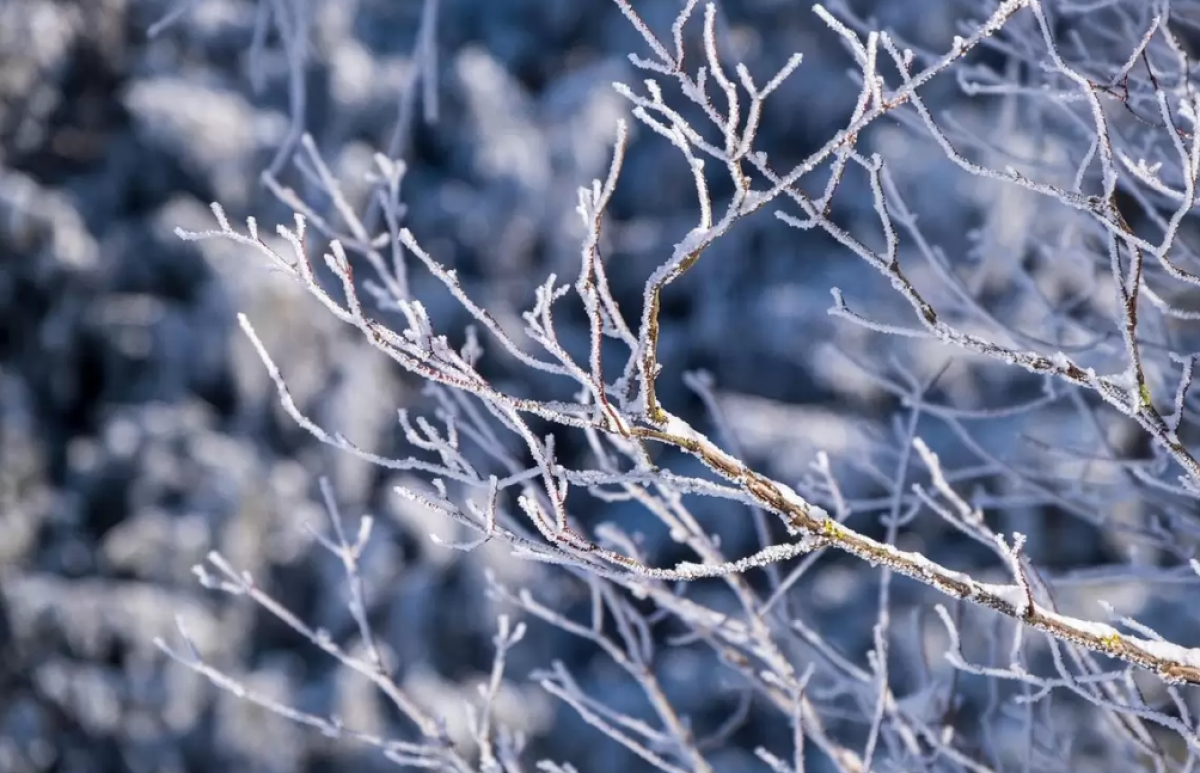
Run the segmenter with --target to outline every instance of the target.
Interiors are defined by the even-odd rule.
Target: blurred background
[[[376,753],[305,730],[217,690],[155,649],[155,636],[175,641],[178,616],[208,660],[282,702],[400,738],[409,733],[370,688],[250,604],[202,589],[191,570],[216,548],[316,627],[347,631],[341,565],[302,530],[325,522],[316,480],[328,476],[345,515],[374,514],[380,523],[367,561],[372,619],[395,654],[400,681],[466,738],[462,706],[489,672],[499,605],[483,592],[488,571],[508,585],[544,588],[568,612],[586,594],[552,568],[519,561],[498,547],[460,555],[430,542],[429,533],[456,536],[450,523],[389,493],[404,478],[321,447],[283,413],[262,364],[236,325],[236,312],[248,314],[305,410],[372,451],[404,456],[395,410],[423,405],[417,385],[291,284],[265,270],[261,256],[227,241],[183,242],[173,230],[214,228],[209,202],[219,201],[236,224],[253,215],[265,231],[293,217],[259,182],[291,126],[287,60],[273,29],[255,46],[260,4],[251,0],[0,0],[0,772],[379,771],[391,766]],[[646,47],[614,3],[603,0],[443,0],[436,25],[436,112],[425,95],[404,146],[406,225],[502,321],[519,319],[542,276],[576,274],[581,237],[574,190],[607,172],[617,120],[630,112],[610,84],[641,82],[625,55]],[[744,455],[784,481],[801,481],[822,449],[865,514],[887,505],[884,484],[898,399],[855,362],[880,361],[880,337],[827,315],[834,285],[872,312],[902,309],[888,285],[825,236],[790,229],[767,213],[743,223],[665,298],[661,400],[702,425],[705,407],[680,374],[705,369]],[[355,203],[364,200],[373,153],[390,145],[414,65],[422,3],[413,0],[306,0],[314,20],[304,80],[303,122]],[[758,141],[779,169],[805,156],[841,127],[857,96],[846,51],[806,5],[786,0],[722,0],[719,25],[727,52],[763,79],[801,50],[806,62],[770,101]],[[599,653],[549,626],[535,625],[511,658],[497,720],[527,734],[534,752],[596,773],[645,767],[524,678],[530,670],[563,660],[596,698],[636,713],[637,694]],[[614,291],[630,316],[639,312],[643,282],[697,220],[693,184],[680,155],[636,123],[605,246]],[[952,255],[978,227],[1017,241],[1034,220],[1036,200],[955,178],[930,146],[890,123],[871,133],[871,142],[902,157],[915,206],[935,204],[921,224]],[[811,624],[846,655],[860,661],[871,644],[877,572],[831,556],[797,593]],[[1122,553],[1105,535],[1034,497],[1007,508],[1000,526],[1030,533],[1030,552],[1043,565],[1077,568],[1107,563]],[[720,726],[736,704],[707,653],[664,653],[662,671],[680,708],[702,729]],[[966,405],[1001,405],[1038,394],[1039,381],[1010,371],[952,367],[945,352],[911,357],[912,372],[946,370],[936,389]],[[970,7],[958,2],[854,2],[911,41],[944,51]],[[755,713],[712,754],[722,770],[766,769],[750,750],[787,741],[785,718]],[[1195,635],[1171,593],[1105,587],[1104,598],[1181,636]],[[911,527],[912,545],[961,569],[987,564],[977,548],[934,519]],[[428,276],[415,271],[411,282],[443,330],[460,330],[468,319]],[[716,502],[698,505],[734,556],[753,549],[755,535],[745,518],[729,519]],[[929,98],[971,126],[995,119],[994,103],[963,100],[952,84],[931,86]],[[839,222],[870,225],[875,217],[866,180],[851,177],[842,192]],[[579,499],[579,516],[635,528],[647,515],[630,506]],[[680,5],[672,0],[634,3],[656,30],[666,30]],[[898,618],[929,602],[923,590],[905,582],[894,592]],[[502,362],[490,366],[499,383],[536,391],[530,373]],[[985,436],[999,456],[1021,450],[1017,423]],[[572,347],[587,341],[583,315],[562,314],[560,333]],[[665,534],[647,526],[647,555],[678,561]],[[943,449],[962,447],[947,428],[930,426],[927,438]],[[1069,434],[1081,419],[1061,414],[1055,431]],[[147,30],[170,14],[178,14],[153,37]],[[855,525],[882,534],[871,518]]]

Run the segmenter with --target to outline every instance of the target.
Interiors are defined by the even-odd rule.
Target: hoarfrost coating
[[[20,0],[0,4],[0,254],[16,256],[0,275],[0,595],[0,770],[423,769],[645,771],[1192,771],[1197,765],[1196,460],[1197,253],[1196,1],[936,0],[916,14],[908,3],[646,2],[361,3],[309,0],[60,3]]]

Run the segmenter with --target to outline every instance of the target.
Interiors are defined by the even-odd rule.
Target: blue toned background
[[[349,638],[340,565],[302,531],[325,521],[315,481],[328,475],[346,514],[374,513],[380,522],[366,565],[373,621],[393,652],[399,682],[445,717],[454,738],[469,738],[463,710],[490,669],[498,604],[484,592],[487,572],[513,587],[534,586],[571,614],[587,594],[551,568],[519,561],[500,548],[459,555],[432,543],[428,534],[454,535],[439,517],[390,494],[403,478],[322,448],[285,415],[259,359],[236,326],[236,312],[248,314],[304,409],[370,450],[404,456],[395,409],[422,406],[420,388],[297,289],[264,269],[260,256],[225,241],[182,242],[173,229],[213,227],[209,203],[218,200],[235,223],[254,215],[265,230],[292,217],[258,182],[289,130],[287,67],[273,37],[251,58],[257,4],[248,0],[198,0],[153,39],[146,31],[175,5],[151,0],[0,0],[0,772],[380,771],[392,767],[373,751],[321,737],[217,690],[155,649],[155,636],[173,640],[181,618],[205,656],[250,686],[312,713],[339,715],[350,725],[405,739],[411,732],[367,685],[250,605],[201,589],[191,569],[216,548],[312,624]],[[608,0],[444,0],[436,29],[436,121],[418,121],[405,148],[407,226],[503,324],[519,320],[542,276],[578,271],[580,228],[575,191],[608,169],[616,121],[629,111],[610,84],[641,81],[625,54],[645,51],[639,35]],[[764,213],[738,225],[664,301],[661,400],[701,425],[704,407],[679,374],[705,369],[748,461],[787,482],[805,479],[818,450],[827,450],[848,494],[866,501],[881,491],[866,467],[894,462],[883,452],[898,402],[854,362],[881,361],[895,343],[828,316],[831,286],[881,316],[903,308],[887,284],[825,236],[793,230]],[[412,67],[421,3],[402,0],[309,0],[316,19],[305,77],[305,124],[352,199],[361,200],[374,153],[388,144]],[[842,126],[857,94],[843,46],[804,4],[788,0],[723,0],[722,44],[755,73],[772,73],[800,50],[806,62],[769,102],[758,142],[779,169],[803,158]],[[597,651],[548,626],[534,624],[513,654],[496,719],[529,736],[530,756],[570,762],[586,773],[641,770],[645,763],[601,736],[525,677],[563,660],[594,697],[637,716],[641,697]],[[629,317],[638,314],[644,280],[696,221],[693,180],[681,156],[637,123],[610,216],[607,271]],[[956,176],[936,151],[891,123],[871,132],[869,141],[900,157],[927,234],[953,255],[989,216],[1019,232],[1037,209],[1019,195],[1003,200]],[[871,645],[877,572],[831,555],[795,592],[797,606],[832,645],[859,662]],[[737,707],[737,694],[708,651],[667,649],[660,665],[672,698],[701,735],[719,729]],[[1030,553],[1043,565],[1073,569],[1108,562],[1120,551],[1097,532],[1040,504],[1008,510],[1006,528],[1030,533]],[[879,0],[876,19],[920,44],[944,49],[970,3]],[[978,406],[1004,404],[1037,393],[1037,383],[1021,372],[960,368],[947,371],[938,388]],[[787,721],[757,705],[711,755],[719,770],[766,769],[751,750],[787,740]],[[1197,627],[1178,617],[1176,592],[1127,587],[1103,594],[1122,610],[1186,639]],[[909,536],[928,555],[965,570],[987,562],[945,525],[933,519],[912,525]],[[697,504],[733,556],[754,550],[754,530],[716,502]],[[460,330],[469,320],[431,278],[416,271],[413,286],[443,330]],[[993,103],[961,98],[950,82],[930,87],[929,100],[975,126],[995,119]],[[866,180],[847,179],[837,215],[849,227],[873,224]],[[635,531],[644,512],[580,498],[573,505],[588,522],[609,519]],[[905,582],[893,593],[896,619],[914,619],[932,596]],[[679,6],[674,0],[646,0],[635,4],[657,30],[667,29]],[[664,562],[680,560],[660,526],[645,525],[646,550]],[[489,375],[517,389],[539,390],[530,373],[498,361]],[[979,430],[1003,454],[1019,447],[1020,424]],[[585,318],[563,313],[560,334],[570,347],[586,345]],[[966,714],[987,687],[964,676],[958,686]],[[955,448],[945,429],[929,427],[930,443]],[[1064,415],[1059,432],[1075,432],[1080,419]],[[881,535],[869,516],[858,526]]]

